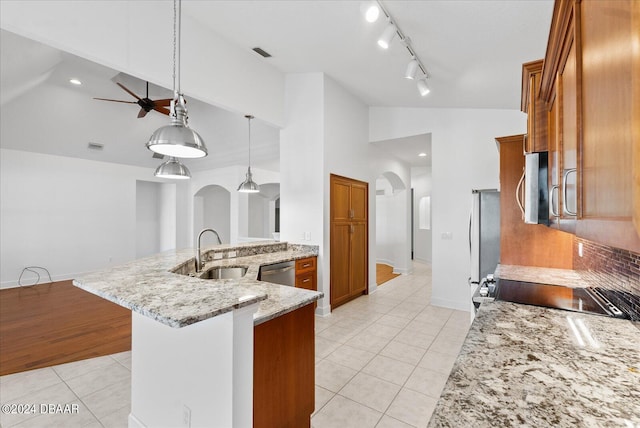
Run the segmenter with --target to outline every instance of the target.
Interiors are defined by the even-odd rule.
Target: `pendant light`
[[[252,174],[250,165],[251,161],[251,157],[250,153],[251,149],[251,121],[254,117],[250,115],[247,115],[244,117],[248,119],[248,130],[249,152],[249,164],[247,172],[245,181],[241,183],[238,188],[238,192],[247,193],[258,193],[260,190],[258,184],[255,183],[252,178]]]
[[[188,118],[186,106],[180,87],[180,40],[181,0],[174,0],[173,64],[173,87],[174,97],[171,103],[171,124],[157,129],[146,144],[147,148],[154,152],[172,157],[187,158],[199,158],[207,155],[207,149],[202,139],[198,133],[188,127],[187,122]]]
[[[174,157],[170,157],[169,160],[161,164],[156,170],[154,175],[159,178],[180,179],[187,179],[191,178],[190,172],[186,166],[182,164],[179,160]]]

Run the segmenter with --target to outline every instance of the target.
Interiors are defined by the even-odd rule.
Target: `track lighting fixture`
[[[411,44],[411,40],[402,32],[397,23],[384,7],[381,0],[374,0],[375,5],[386,17],[388,24],[384,31],[378,40],[378,45],[387,50],[393,38],[397,35],[411,57],[411,59],[407,66],[404,76],[406,79],[415,80],[417,75],[422,75],[417,81],[417,87],[421,96],[426,96],[430,91],[426,81],[430,76],[423,64],[418,57]],[[362,9],[368,22],[375,22],[369,19],[367,14],[372,6],[367,3],[367,5],[362,4]]]
[[[397,32],[396,26],[390,22],[387,26],[378,40],[378,45],[384,49],[388,49],[390,43],[393,39]]]
[[[417,87],[419,92],[422,97],[426,96],[430,91],[426,81],[426,76],[417,81]]]
[[[361,10],[364,15],[366,21],[371,23],[376,22],[380,14],[380,7],[376,1],[366,1],[361,4]]]
[[[418,62],[417,62],[414,57],[408,64],[404,77],[411,80],[415,79],[416,74],[419,66]]]

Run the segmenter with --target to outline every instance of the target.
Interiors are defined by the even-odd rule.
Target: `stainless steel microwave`
[[[540,224],[549,225],[549,200],[548,177],[548,152],[539,152],[537,153],[525,154],[525,167],[521,178],[516,190],[516,199],[521,210],[524,222],[528,224]]]

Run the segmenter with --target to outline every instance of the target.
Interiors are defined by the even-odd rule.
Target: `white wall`
[[[412,178],[411,185],[414,190],[414,223],[413,227],[414,245],[414,260],[428,263],[432,263],[432,229],[419,229],[419,202],[422,197],[431,196],[432,188],[432,180],[431,167],[416,167],[412,169]]]
[[[70,279],[82,273],[133,260],[136,256],[136,180],[153,180],[153,169],[143,168],[4,149],[0,149],[0,187],[2,197],[0,203],[0,224],[1,236],[0,279],[2,287],[15,286],[23,268],[32,264],[48,268],[54,280]]]
[[[394,267],[394,273],[408,273],[407,244],[411,237],[405,231],[408,219],[406,206],[408,190],[404,188],[394,189],[386,177],[382,176],[376,180],[376,242],[376,262],[387,264]],[[381,190],[385,194],[378,194]]]
[[[194,230],[198,232],[205,228],[213,228],[219,235],[223,243],[229,243],[230,231],[230,192],[226,189],[217,185],[208,185],[198,191],[194,197]],[[208,233],[202,236],[201,245],[203,246],[218,245],[217,239],[212,233]]]
[[[190,213],[188,224],[189,247],[195,248],[197,235],[203,227],[213,227],[204,222],[194,221],[195,218],[201,218],[197,210],[203,210],[202,201],[195,198],[199,191],[207,186],[216,185],[224,189],[229,193],[228,232],[222,243],[237,243],[239,239],[248,237],[249,231],[249,211],[248,194],[236,192],[239,184],[245,180],[246,166],[232,166],[213,170],[201,171],[192,173],[192,178],[189,182],[189,199],[187,203]],[[252,167],[253,179],[258,183],[280,183],[280,173]]]
[[[526,129],[526,116],[517,110],[472,109],[436,109],[371,107],[369,111],[369,137],[372,142],[432,132],[432,184],[433,281],[432,304],[468,311],[469,306],[467,302],[469,293],[467,281],[470,269],[468,246],[468,218],[470,209],[472,188],[498,188],[499,167],[498,154],[494,137],[524,133]],[[444,232],[451,232],[451,240],[441,238]]]
[[[160,224],[160,186],[158,183],[136,180],[136,187],[136,258],[144,257],[159,252],[160,246],[160,238],[159,233],[161,229]]]
[[[172,88],[172,64],[171,57],[173,18],[173,2],[160,0],[126,0],[62,1],[40,0],[21,1],[3,0],[0,4],[0,26],[5,29],[164,87]],[[187,1],[182,16],[181,89],[187,96],[239,113],[249,112],[268,123],[281,126],[283,122],[284,78],[282,73],[251,52],[241,50],[227,42],[198,21],[199,17],[191,17]],[[153,32],[153,36],[149,36],[149,28],[165,30]],[[202,49],[202,41],[206,41],[207,49]]]

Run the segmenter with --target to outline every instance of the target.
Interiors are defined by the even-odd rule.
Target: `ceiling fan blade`
[[[173,99],[171,98],[172,99],[167,99],[155,100],[153,101],[156,106],[161,106],[166,107],[170,106],[170,104]]]
[[[142,118],[146,116],[147,112],[148,111],[143,108],[142,107],[138,114],[137,118]]]
[[[92,99],[98,100],[102,100],[107,101],[124,103],[137,104],[137,102],[131,101],[127,101],[110,99],[100,98],[95,97]]]
[[[153,110],[166,115],[170,115],[170,110],[165,108],[165,107],[160,106],[156,105],[153,108]]]
[[[137,99],[140,100],[140,97],[139,97],[134,93],[127,88],[125,86],[118,82],[115,83],[128,93]]]

